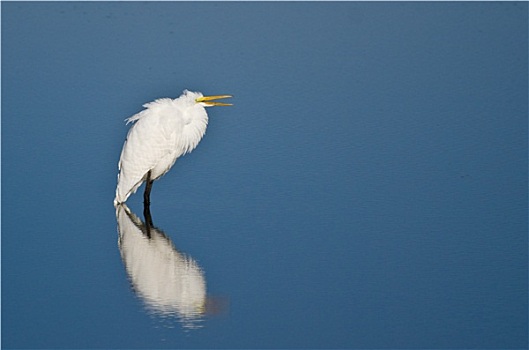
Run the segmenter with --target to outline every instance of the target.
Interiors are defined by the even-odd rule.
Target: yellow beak
[[[233,96],[229,95],[216,95],[214,96],[205,96],[197,98],[196,101],[197,103],[201,102],[207,104],[205,105],[209,107],[212,106],[229,106],[233,105],[229,103],[217,102],[211,102],[218,99],[230,98]]]

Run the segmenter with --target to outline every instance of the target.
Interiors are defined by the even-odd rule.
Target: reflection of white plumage
[[[177,251],[168,237],[158,229],[142,222],[137,216],[132,213],[126,205],[122,204],[117,207],[117,215],[119,239],[119,246],[122,259],[135,291],[141,298],[149,310],[162,316],[176,316],[185,328],[197,328],[206,311],[207,304],[206,289],[206,283],[203,271],[191,257]]]
[[[190,152],[196,147],[204,135],[208,122],[208,118],[205,107],[216,106],[227,106],[231,104],[213,101],[218,99],[232,97],[228,95],[204,96],[198,92],[185,91],[179,98],[173,99],[167,98],[159,99],[144,105],[146,109],[127,119],[127,123],[136,122],[130,129],[123,147],[119,163],[119,169],[118,182],[114,204],[124,203],[131,194],[135,192],[142,183],[146,181],[144,197],[144,202],[149,205],[149,198],[152,182],[165,174],[173,165],[178,157]]]

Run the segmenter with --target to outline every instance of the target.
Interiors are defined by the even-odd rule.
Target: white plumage
[[[204,135],[208,124],[208,116],[204,107],[217,106],[227,106],[231,104],[212,101],[217,99],[232,97],[228,95],[204,96],[198,92],[193,92],[185,90],[181,96],[175,99],[163,98],[144,105],[146,109],[127,119],[127,124],[133,122],[134,124],[129,131],[121,153],[119,164],[118,182],[114,201],[114,205],[124,203],[130,195],[138,189],[144,181],[149,180],[145,194],[147,203],[152,182],[165,174],[173,165],[178,157],[190,152],[196,147]]]

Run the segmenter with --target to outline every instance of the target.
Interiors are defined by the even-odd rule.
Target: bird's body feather
[[[197,103],[197,98],[202,97],[201,93],[185,91],[183,95],[176,99],[159,99],[144,105],[146,109],[127,119],[127,123],[134,123],[129,132],[123,147],[119,163],[118,182],[114,204],[124,203],[130,195],[135,192],[146,178],[148,172],[151,171],[151,180],[157,179],[164,175],[173,165],[178,157],[190,152],[196,147],[204,135],[208,124],[208,117],[203,103]]]

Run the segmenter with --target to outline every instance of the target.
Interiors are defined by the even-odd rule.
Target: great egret
[[[129,131],[120,156],[118,180],[114,205],[124,203],[131,194],[135,192],[145,180],[144,204],[149,205],[150,201],[150,193],[153,181],[158,179],[169,171],[179,157],[194,150],[204,135],[208,124],[208,116],[204,107],[219,106],[228,106],[232,104],[213,101],[219,99],[233,97],[228,95],[205,96],[201,93],[184,90],[183,94],[176,99],[164,98],[143,105],[146,109],[127,119],[127,124],[133,122],[134,124]]]

